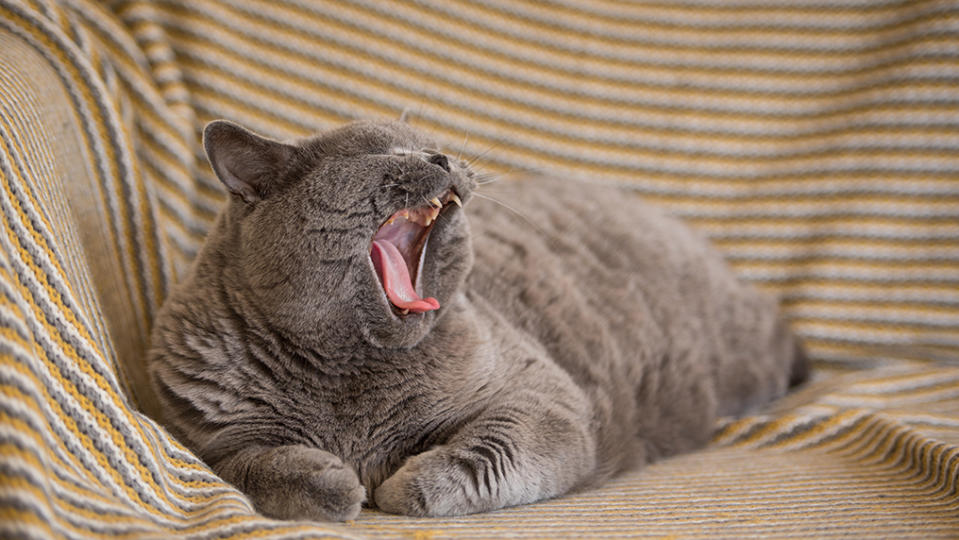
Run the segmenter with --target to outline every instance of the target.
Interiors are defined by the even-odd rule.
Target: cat
[[[220,119],[206,126],[202,141],[214,171],[231,194],[189,272],[159,310],[148,361],[151,380],[165,411],[165,424],[223,478],[243,491],[262,514],[278,518],[345,520],[355,518],[364,501],[387,512],[421,516],[460,515],[533,502],[598,485],[617,472],[706,444],[719,416],[738,414],[774,399],[806,377],[807,361],[771,299],[735,278],[720,256],[679,222],[621,190],[541,177],[482,186],[466,162],[440,152],[428,137],[402,122],[358,122],[292,143],[272,140]],[[491,187],[510,210],[481,196]]]

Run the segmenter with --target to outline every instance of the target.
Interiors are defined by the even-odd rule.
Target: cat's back
[[[701,297],[711,296],[717,288],[739,288],[721,257],[683,223],[643,201],[633,192],[615,187],[546,178],[533,178],[518,180],[505,180],[481,188],[468,211],[477,261],[470,280],[483,295],[495,298],[509,311],[516,311],[507,296],[516,296],[516,303],[545,309],[540,317],[550,317],[558,307],[557,318],[568,319],[571,311],[598,310],[605,325],[619,318],[629,323],[638,310],[675,311],[700,303]],[[655,320],[676,325],[669,313],[656,313]]]
[[[596,400],[607,400],[609,409],[628,408],[638,398],[640,406],[686,399],[699,380],[709,379],[724,365],[747,366],[718,383],[720,413],[736,413],[785,390],[784,380],[760,392],[742,388],[789,364],[795,346],[779,317],[777,304],[752,286],[739,281],[718,252],[687,226],[624,189],[570,181],[538,178],[514,181],[505,180],[481,187],[469,210],[476,262],[469,279],[470,293],[480,297],[549,350],[554,359],[584,387],[603,388]],[[672,388],[667,396],[657,389]]]

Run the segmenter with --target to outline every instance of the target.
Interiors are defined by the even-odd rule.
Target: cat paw
[[[479,501],[473,488],[474,480],[467,476],[467,470],[471,467],[464,462],[450,457],[443,446],[409,458],[404,465],[378,487],[374,493],[374,501],[377,507],[385,512],[413,516],[428,516],[432,517],[462,515],[491,509]]]
[[[355,472],[335,456],[322,450],[300,446],[290,446],[270,450],[263,457],[265,467],[260,468],[258,478],[248,478],[247,491],[259,511],[270,517],[282,519],[304,519],[328,521],[346,521],[357,516],[366,497],[366,490],[361,484]]]

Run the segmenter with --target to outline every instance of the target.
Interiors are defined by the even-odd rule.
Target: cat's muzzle
[[[430,231],[443,211],[452,204],[462,208],[462,202],[452,188],[439,195],[432,198],[427,205],[402,209],[393,214],[377,231],[372,240],[370,254],[375,269],[385,293],[391,304],[399,315],[424,312],[439,309],[440,303],[433,297],[422,298],[417,291],[419,284],[417,279],[421,273]]]

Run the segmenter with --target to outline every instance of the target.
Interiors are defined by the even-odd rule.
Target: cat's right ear
[[[230,192],[239,196],[249,204],[258,201],[268,196],[271,186],[292,155],[295,147],[260,136],[234,123],[224,120],[216,120],[206,125],[203,135],[204,148],[213,169],[217,176]]]

